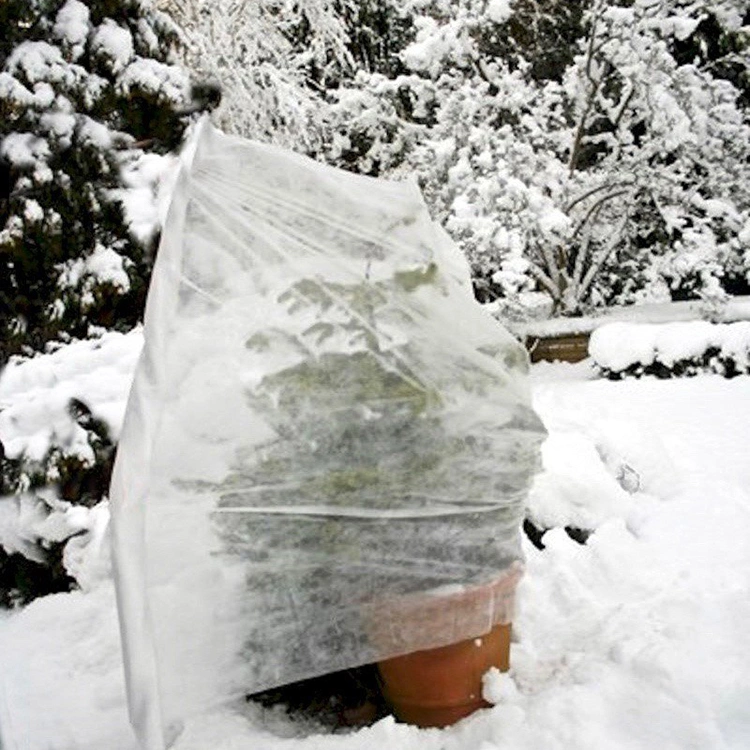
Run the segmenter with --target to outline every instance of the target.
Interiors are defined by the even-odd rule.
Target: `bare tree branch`
[[[606,203],[613,199],[632,192],[630,188],[627,189],[619,190],[604,196],[593,204],[578,224],[574,230],[573,235],[575,237],[598,210]]]
[[[621,238],[622,233],[629,220],[629,215],[627,211],[622,219],[618,228],[612,235],[607,245],[594,256],[592,263],[583,279],[579,289],[579,293],[581,297],[585,295],[599,272],[601,268],[617,246]]]
[[[557,299],[559,295],[559,290],[550,277],[536,264],[532,263],[530,266],[530,271],[533,277],[549,292],[553,299]]]
[[[595,194],[604,190],[622,187],[632,186],[632,184],[627,182],[620,182],[610,183],[606,182],[593,188],[579,196],[570,203],[564,209],[566,213],[570,212],[575,206],[584,201]]]

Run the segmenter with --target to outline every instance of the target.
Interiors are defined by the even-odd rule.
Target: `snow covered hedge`
[[[600,327],[592,334],[589,345],[589,352],[599,373],[606,378],[617,380],[626,377],[640,377],[644,375],[654,375],[660,378],[691,376],[701,373],[715,373],[728,378],[750,373],[750,322],[738,322],[727,324],[716,324],[700,321],[649,325],[614,323]]]

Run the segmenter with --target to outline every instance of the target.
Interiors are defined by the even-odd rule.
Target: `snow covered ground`
[[[615,382],[593,379],[589,365],[538,364],[532,370],[535,404],[551,433],[544,448],[545,467],[530,497],[530,515],[538,526],[557,526],[545,535],[543,552],[527,543],[527,574],[520,588],[510,675],[489,675],[485,693],[496,705],[446,730],[420,730],[385,719],[370,728],[332,736],[318,727],[291,722],[280,711],[229,705],[190,719],[174,744],[176,750],[373,750],[386,747],[398,750],[741,750],[750,747],[750,474],[750,376],[726,380],[713,376],[664,381],[648,378]],[[76,565],[86,590],[46,597],[17,612],[0,613],[0,743],[4,750],[135,750],[127,721],[115,607],[101,523],[91,524],[89,536],[79,543]],[[112,423],[120,412],[112,389],[101,389],[102,411]],[[561,527],[568,525],[596,529],[584,546],[574,542]],[[134,341],[111,340],[113,363],[131,357]],[[39,431],[16,422],[16,438],[31,440]],[[22,373],[18,373],[13,399],[25,398]]]

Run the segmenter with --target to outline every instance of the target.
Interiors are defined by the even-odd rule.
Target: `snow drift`
[[[480,635],[511,616],[512,588],[497,583],[516,576],[520,555],[518,528],[529,483],[538,463],[543,427],[529,404],[526,352],[473,299],[466,263],[444,232],[431,222],[416,184],[355,176],[275,148],[220,134],[204,122],[198,131],[192,163],[180,175],[163,234],[147,306],[144,349],[128,404],[111,491],[115,569],[131,718],[144,749],[162,750],[189,713],[270,686]]]

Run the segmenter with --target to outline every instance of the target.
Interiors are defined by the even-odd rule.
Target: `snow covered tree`
[[[401,121],[393,120],[393,107],[381,91],[366,92],[371,75],[390,87],[390,80],[406,72],[399,53],[413,34],[411,15],[389,0],[304,0],[297,2],[262,0],[249,4],[236,0],[158,0],[160,8],[171,15],[179,29],[183,62],[202,77],[222,85],[222,103],[213,116],[216,124],[227,131],[289,147],[362,172],[375,174],[394,165],[393,158],[382,165],[375,159],[362,156],[372,145],[394,138]],[[409,106],[406,98],[398,106]]]
[[[215,124],[226,131],[305,151],[317,147],[322,129],[321,92],[330,78],[329,71],[351,65],[351,56],[346,47],[347,39],[339,10],[354,7],[356,2],[333,3],[328,0],[305,0],[299,3],[280,0],[256,0],[248,3],[241,0],[158,0],[158,6],[172,17],[180,35],[182,61],[200,77],[221,86],[223,100],[214,115]]]
[[[740,3],[664,2],[637,1],[620,6],[596,2],[588,13],[588,39],[571,75],[576,84],[574,135],[568,161],[567,211],[575,226],[564,250],[562,307],[572,310],[587,298],[604,303],[647,293],[678,296],[709,294],[730,262],[750,269],[742,249],[749,219],[750,122],[737,88],[698,57],[680,63],[673,52],[710,19],[721,26],[741,28]]]
[[[401,65],[359,71],[329,94],[333,131],[327,158],[343,166],[374,174],[417,173],[431,207],[472,261],[479,298],[512,300],[574,314],[591,305],[633,301],[644,296],[709,295],[728,275],[737,289],[748,282],[748,192],[747,21],[735,0],[720,3],[640,0],[618,3],[599,1],[462,0],[449,4],[433,1],[390,3],[390,17],[407,20],[413,34],[402,36],[395,56]],[[706,41],[719,28],[717,41]]]
[[[0,25],[3,29],[0,65],[0,279],[0,330],[4,357],[28,347],[35,349],[61,335],[86,336],[90,325],[123,328],[132,327],[141,314],[149,272],[149,247],[129,234],[117,188],[122,188],[121,166],[140,155],[142,146],[166,152],[179,142],[185,125],[181,113],[190,99],[187,73],[169,62],[169,51],[175,37],[167,18],[154,12],[146,0],[11,0],[0,4]]]

